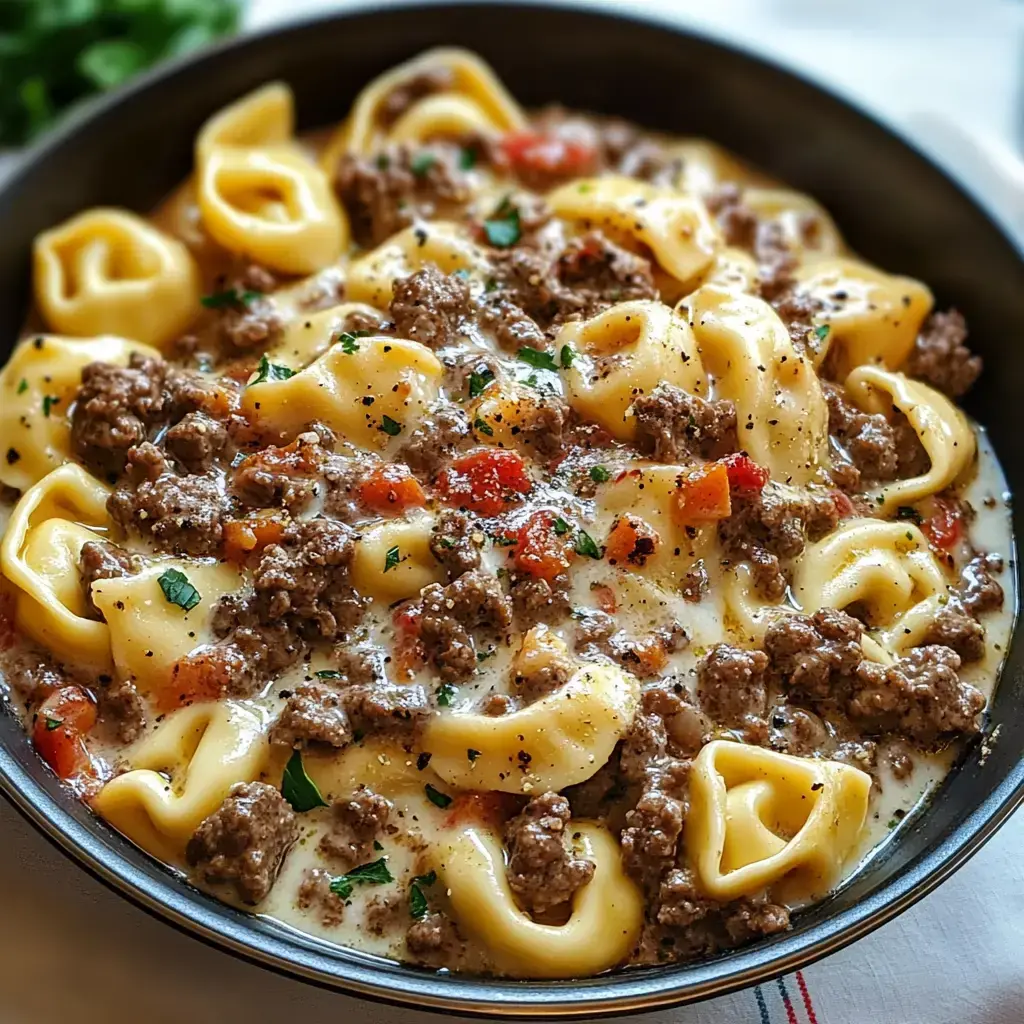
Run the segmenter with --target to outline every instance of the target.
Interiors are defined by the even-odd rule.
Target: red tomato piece
[[[95,724],[97,715],[95,703],[87,691],[77,685],[61,687],[44,700],[35,716],[32,735],[33,744],[40,755],[62,780],[93,771],[92,762],[83,738]]]
[[[573,554],[571,531],[566,522],[551,510],[542,510],[532,514],[518,532],[515,565],[518,570],[540,579],[550,582],[568,570]]]
[[[744,454],[736,453],[719,460],[726,468],[730,488],[733,492],[744,493],[760,492],[768,481],[770,475],[768,470],[755,462]]]
[[[410,508],[425,506],[426,497],[422,487],[406,466],[401,465],[381,464],[360,484],[360,497],[364,505],[375,511],[382,513],[401,513]]]
[[[650,525],[640,517],[628,515],[615,520],[606,542],[605,555],[611,564],[630,564],[641,566],[655,553],[660,537]]]
[[[227,692],[233,676],[240,675],[245,669],[245,661],[241,651],[235,646],[229,645],[208,645],[200,647],[181,658],[174,664],[170,681],[159,696],[158,702],[162,710],[172,710],[176,708],[219,699]]]
[[[717,520],[728,517],[731,513],[730,487],[727,467],[721,462],[711,463],[681,477],[676,492],[676,520],[683,525],[689,525]]]
[[[933,545],[938,548],[947,550],[955,546],[963,536],[963,521],[962,512],[958,504],[941,498],[935,498],[934,503],[935,509],[930,517],[922,523],[922,529]]]
[[[508,134],[502,139],[501,146],[503,154],[512,166],[530,171],[559,176],[577,176],[595,168],[597,153],[594,147],[582,141],[528,130]]]
[[[488,448],[474,452],[454,461],[452,465],[441,477],[438,484],[440,496],[448,504],[469,509],[483,516],[494,516],[505,510],[509,505],[518,503],[533,487],[522,458],[516,451]]]

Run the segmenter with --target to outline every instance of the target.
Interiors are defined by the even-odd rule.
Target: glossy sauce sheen
[[[472,54],[436,50],[368,85],[341,129],[293,140],[290,91],[272,84],[213,117],[197,138],[195,175],[146,222],[100,210],[42,236],[36,251],[37,318],[3,374],[3,674],[10,699],[48,763],[130,839],[218,896],[333,943],[444,969],[559,978],[709,954],[787,927],[788,912],[822,897],[885,847],[980,730],[1014,622],[1013,572],[990,571],[1004,595],[975,610],[960,575],[981,553],[1014,557],[1005,480],[985,435],[954,403],[978,371],[924,285],[874,269],[848,253],[825,210],[747,170],[709,142],[662,138],[599,117],[524,112]],[[149,457],[99,431],[77,374],[93,357],[121,366],[144,348],[173,396],[163,413],[133,410]],[[129,567],[91,584],[109,630],[85,603],[83,538],[116,543]],[[818,688],[799,674],[832,643],[808,617],[823,609],[855,638]],[[141,498],[154,482],[200,479],[203,498],[189,513]],[[324,520],[345,553],[297,553]],[[953,612],[963,663],[936,639],[934,622]],[[806,631],[796,662],[783,653],[798,623]],[[122,335],[88,357],[82,338]],[[245,475],[261,458],[268,477]]]

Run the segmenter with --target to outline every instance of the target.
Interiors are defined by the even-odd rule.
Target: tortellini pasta
[[[24,493],[15,508],[0,544],[0,570],[17,590],[15,619],[18,629],[67,663],[98,671],[107,671],[110,663],[110,636],[107,624],[90,617],[79,569],[80,552],[85,543],[102,539],[109,526],[106,503],[110,490],[72,463],[58,467]]]
[[[496,135],[526,127],[526,116],[485,62],[470,52],[453,48],[441,48],[429,51],[375,79],[359,95],[348,118],[329,143],[324,156],[324,166],[331,172],[344,151],[368,156],[390,142],[422,143],[438,137],[457,137],[475,134]],[[393,122],[385,115],[388,97],[408,83],[421,80],[424,75],[436,75],[438,88],[424,96],[414,97],[410,106]]]
[[[348,240],[348,221],[332,190],[328,177],[290,139],[294,118],[290,91],[279,83],[258,90],[212,117],[200,132],[196,145],[197,201],[205,229],[225,249],[287,274],[310,274],[338,260]]]
[[[703,365],[714,381],[715,397],[732,399],[736,407],[738,431],[742,446],[756,462],[768,468],[779,482],[803,484],[811,481],[828,461],[828,410],[817,375],[809,362],[796,353],[786,328],[772,308],[760,299],[705,286],[686,299],[680,308],[689,318]]]
[[[294,369],[304,369],[337,342],[350,316],[357,315],[372,321],[376,319],[383,325],[385,318],[371,306],[361,303],[347,302],[321,311],[296,318],[287,324],[279,339],[267,353],[268,361]]]
[[[422,514],[406,518],[382,522],[363,529],[357,542],[350,573],[353,584],[361,594],[389,604],[398,600],[414,596],[425,586],[443,580],[444,574],[430,550],[431,527],[434,521],[430,515]],[[389,552],[395,553],[389,560]]]
[[[694,196],[672,189],[646,184],[629,178],[603,177],[572,182],[553,191],[548,197],[549,204],[556,215],[564,219],[601,229],[632,243],[648,247],[661,269],[681,286],[693,281],[710,266],[721,244],[720,234],[702,202]]]
[[[162,349],[181,335],[196,315],[200,294],[199,271],[185,246],[129,211],[111,208],[97,208],[78,215],[37,237],[33,253],[33,283],[36,303],[48,325],[57,332],[75,336],[116,335]]]
[[[91,587],[93,601],[103,614],[109,629],[112,658],[119,677],[132,680],[142,692],[158,693],[170,683],[174,663],[213,638],[208,626],[210,613],[221,597],[240,589],[242,577],[231,565],[210,561],[161,560],[150,564],[137,574],[95,581]],[[199,593],[200,601],[193,609],[186,610],[168,601],[159,583],[160,575],[173,569],[183,572]]]
[[[643,917],[643,899],[637,887],[623,870],[618,843],[605,827],[592,822],[572,822],[571,830],[580,855],[595,864],[594,877],[574,895],[569,920],[563,925],[539,924],[517,907],[506,877],[503,852],[499,840],[485,829],[471,825],[441,835],[436,854],[437,872],[448,888],[458,923],[470,939],[483,945],[499,971],[516,978],[569,978],[589,975],[612,968],[627,958],[639,936]]]
[[[933,299],[930,290],[914,279],[887,274],[861,262],[845,258],[810,261],[794,273],[797,291],[822,304],[816,319],[829,328],[826,343],[817,354],[819,364],[830,352],[840,375],[856,367],[867,364],[880,364],[889,369],[897,369],[905,362],[925,318],[932,308]]]
[[[442,367],[436,356],[423,344],[390,338],[360,338],[354,345],[336,344],[307,368],[284,380],[270,380],[250,385],[244,393],[243,405],[260,419],[284,431],[297,431],[315,420],[322,421],[354,445],[372,450],[385,448],[390,440],[412,430],[437,396]]]
[[[976,451],[975,435],[962,411],[946,397],[924,383],[906,378],[903,374],[886,372],[877,366],[861,366],[846,379],[847,391],[857,404],[870,412],[882,412],[893,406],[907,417],[930,461],[929,469],[923,475],[882,484],[866,495],[884,513],[891,513],[900,506],[908,505],[941,491],[952,483],[972,464]]]
[[[836,879],[846,858],[855,848],[865,823],[872,778],[858,769],[836,762],[801,758],[745,744],[718,740],[704,746],[692,766],[689,809],[685,829],[686,844],[703,890],[716,899],[731,900],[783,883],[787,895],[794,899],[822,896]]]
[[[578,353],[564,375],[570,404],[586,419],[599,424],[620,440],[630,440],[636,435],[636,422],[628,413],[634,400],[665,381],[697,394],[705,393],[707,387],[693,335],[687,324],[668,307],[656,302],[638,301],[619,304],[586,321],[568,323],[560,330],[556,345],[571,345]]]
[[[794,574],[793,593],[798,603],[808,613],[827,607],[842,609],[856,603],[867,609],[870,625],[877,627],[872,636],[886,651],[895,652],[919,643],[948,591],[946,579],[921,530],[912,523],[857,519],[842,524],[836,531],[807,549]]]
[[[594,664],[580,667],[564,686],[518,711],[497,717],[474,712],[451,712],[431,717],[423,733],[422,747],[432,752],[431,767],[444,780],[461,788],[493,790],[512,793],[539,793],[561,789],[589,779],[608,759],[617,741],[628,731],[636,710],[640,687],[634,677],[611,665]],[[480,751],[473,761],[466,757],[468,747]]]
[[[186,844],[201,822],[219,807],[234,784],[258,779],[269,758],[266,712],[256,703],[241,701],[197,704],[177,711],[133,748],[129,755],[130,770],[110,780],[92,801],[93,809],[138,846],[162,860],[180,860]]]
[[[414,226],[401,231],[377,248],[355,260],[350,266],[346,286],[346,295],[351,301],[369,304],[381,308],[387,308],[393,296],[394,280],[407,277],[428,266],[436,266],[444,273],[479,271],[487,264],[481,248],[472,241],[465,230],[450,222],[434,221],[428,226]]]
[[[125,367],[133,353],[148,357],[158,357],[157,350],[133,341],[111,336],[77,339],[46,335],[37,335],[20,342],[0,376],[0,482],[24,491],[71,457],[68,413],[80,382],[82,369],[91,362],[100,361]]]
[[[788,190],[750,187],[742,192],[742,203],[762,220],[774,222],[778,227],[782,239],[790,250],[804,258],[837,255],[843,251],[844,245],[837,227],[828,213],[822,206],[805,194]]]

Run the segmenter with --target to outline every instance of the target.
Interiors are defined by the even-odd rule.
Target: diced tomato
[[[599,608],[603,612],[611,614],[617,611],[617,602],[614,590],[610,586],[602,584],[591,584],[591,590],[594,594]]]
[[[855,511],[855,507],[851,499],[843,491],[836,489],[831,492],[839,517],[843,519],[851,517]]]
[[[935,498],[933,514],[922,523],[922,529],[934,546],[944,550],[949,550],[959,542],[963,535],[963,520],[961,508],[958,503],[940,498]]]
[[[422,610],[418,602],[408,601],[400,605],[394,610],[392,618],[396,631],[392,652],[391,669],[396,679],[403,682],[411,682],[415,672],[424,664],[425,652],[420,637]]]
[[[392,616],[394,624],[399,631],[406,635],[418,636],[420,631],[422,612],[417,602],[413,601],[407,601],[395,608]]]
[[[630,651],[633,672],[641,678],[650,678],[660,673],[668,663],[668,656],[664,643],[660,637],[653,635],[639,641]]]
[[[521,131],[508,134],[502,139],[501,150],[508,162],[515,168],[556,176],[578,176],[596,169],[597,152],[594,146],[582,141],[534,131]]]
[[[605,555],[611,564],[629,564],[643,566],[648,558],[654,554],[660,539],[656,531],[640,517],[627,515],[619,518],[614,522],[606,542]]]
[[[227,521],[224,525],[224,539],[225,555],[230,561],[243,562],[249,554],[260,552],[269,545],[279,542],[284,532],[285,522],[279,515],[273,514],[262,515],[258,514],[243,519]]]
[[[166,711],[193,704],[220,699],[228,690],[232,679],[245,671],[245,660],[242,652],[232,645],[207,645],[196,649],[176,662],[173,667],[170,681],[158,697],[158,703],[161,709]]]
[[[731,505],[728,469],[721,461],[706,465],[694,471],[681,475],[678,481],[675,512],[677,521],[684,525],[689,525],[727,518],[731,513]]]
[[[475,824],[482,825],[494,828],[499,827],[511,816],[515,809],[514,797],[510,798],[510,794],[490,791],[486,792],[472,791],[458,794],[454,798],[444,822],[446,828]]]
[[[410,508],[421,507],[426,504],[426,496],[420,484],[407,468],[400,464],[379,464],[360,486],[360,497],[363,504],[380,513],[401,513]]]
[[[83,738],[95,724],[97,715],[95,703],[89,694],[81,687],[71,685],[62,687],[46,698],[38,709],[34,720],[32,738],[36,750],[57,775],[63,779],[82,774],[91,774],[96,772]]]
[[[769,480],[769,471],[755,462],[746,455],[740,453],[736,453],[725,457],[719,461],[725,465],[728,476],[729,485],[732,491],[739,494],[747,494],[760,492]]]
[[[514,564],[519,571],[550,582],[568,570],[574,553],[571,532],[567,523],[551,510],[541,510],[532,514],[518,532]]]
[[[518,503],[523,495],[531,490],[532,484],[522,457],[516,452],[502,449],[488,448],[473,452],[453,462],[452,466],[442,474],[438,484],[440,496],[448,504],[469,509],[483,516],[494,516],[506,509],[509,505]]]

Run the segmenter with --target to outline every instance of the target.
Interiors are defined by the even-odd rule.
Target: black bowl
[[[30,245],[35,234],[88,206],[114,203],[147,212],[190,171],[193,136],[208,114],[268,79],[283,78],[295,89],[303,128],[342,119],[358,90],[376,74],[427,47],[453,43],[474,49],[490,61],[515,95],[528,106],[551,102],[622,115],[652,127],[714,139],[788,183],[817,197],[831,210],[855,250],[882,266],[916,276],[934,287],[940,306],[955,305],[965,313],[988,369],[971,403],[988,426],[1013,489],[1024,482],[1024,434],[1017,419],[1017,383],[1024,375],[1024,273],[1018,252],[975,202],[904,140],[821,89],[744,52],[661,25],[577,8],[481,3],[359,11],[287,27],[275,33],[240,39],[164,68],[83,112],[31,152],[0,194],[0,322],[5,351],[17,336],[29,299]],[[136,903],[197,936],[261,964],[317,983],[402,1004],[500,1016],[593,1016],[698,1000],[764,981],[835,951],[900,913],[946,878],[983,844],[1024,798],[1024,740],[1022,644],[1015,641],[990,713],[1001,734],[986,758],[976,746],[946,780],[930,807],[866,870],[828,900],[796,916],[790,932],[699,964],[631,970],[575,982],[510,982],[435,973],[336,948],[274,923],[238,912],[187,886],[108,827],[68,794],[32,750],[14,715],[0,715],[0,785],[9,800],[85,868]]]

